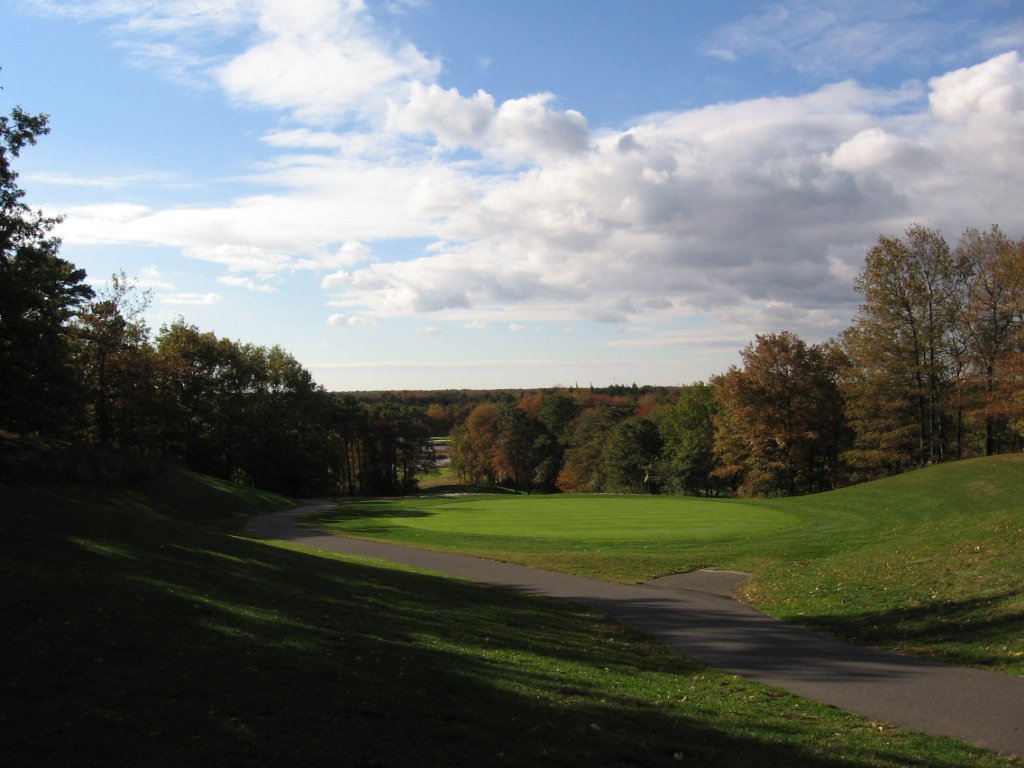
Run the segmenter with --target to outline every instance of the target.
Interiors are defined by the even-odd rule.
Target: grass
[[[953,463],[820,495],[761,501],[730,501],[672,497],[476,497],[347,502],[319,520],[322,525],[345,533],[467,553],[605,579],[632,582],[703,567],[729,568],[755,573],[740,595],[771,614],[848,638],[959,663],[1024,675],[1024,456],[1018,454]]]
[[[0,741],[5,765],[290,765],[483,765],[641,766],[658,765],[745,766],[749,764],[822,768],[913,765],[934,768],[1020,765],[1018,761],[948,740],[887,727],[695,664],[616,623],[571,605],[371,562],[232,536],[229,527],[246,513],[278,508],[289,502],[183,473],[155,484],[120,490],[0,487],[0,565],[4,664],[0,673]]]

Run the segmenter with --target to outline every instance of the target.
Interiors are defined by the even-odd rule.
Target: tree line
[[[222,338],[179,319],[152,333],[142,319],[150,297],[135,290],[123,274],[113,276],[105,288],[95,292],[85,281],[85,272],[59,256],[60,240],[51,234],[58,221],[28,207],[11,161],[48,131],[47,118],[17,109],[0,119],[0,471],[9,478],[43,474],[39,479],[122,480],[153,474],[170,459],[204,473],[295,495],[327,493],[379,495],[403,492],[415,486],[416,475],[431,464],[429,433],[422,410],[388,400],[365,404],[348,395],[327,393],[289,353],[277,346],[263,347]]]
[[[0,118],[0,472],[12,477],[40,464],[32,446],[44,446],[48,475],[113,480],[152,472],[168,458],[205,473],[288,493],[388,494],[409,491],[431,463],[430,436],[450,433],[452,469],[464,482],[504,482],[525,490],[577,492],[654,492],[761,495],[808,493],[952,459],[1021,449],[1024,424],[1024,241],[1012,241],[998,228],[965,231],[953,249],[937,230],[914,224],[901,236],[882,236],[868,252],[854,286],[864,300],[850,328],[827,342],[809,345],[789,331],[759,335],[741,353],[741,364],[706,382],[676,388],[626,387],[488,392],[328,393],[286,350],[223,339],[179,319],[153,333],[142,320],[149,300],[120,273],[98,292],[85,283],[85,272],[59,256],[60,241],[51,233],[59,221],[27,206],[11,161],[48,131],[47,118],[17,109]]]
[[[986,231],[967,229],[953,249],[936,229],[913,224],[902,236],[881,236],[867,256],[854,285],[863,300],[851,326],[836,338],[811,346],[789,331],[759,335],[741,353],[741,364],[704,383],[638,396],[635,391],[616,396],[578,390],[556,390],[478,404],[452,432],[452,467],[465,480],[509,483],[521,489],[574,492],[669,492],[694,494],[791,495],[822,491],[952,459],[1021,450],[1024,431],[1024,240],[1013,241],[995,225]]]

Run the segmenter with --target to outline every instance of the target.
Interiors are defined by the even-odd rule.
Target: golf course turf
[[[1008,766],[1020,762],[944,739],[891,728],[696,664],[599,615],[574,606],[367,561],[250,540],[230,533],[242,515],[287,507],[287,501],[185,473],[128,489],[3,487],[0,544],[5,631],[0,733],[5,765],[407,765],[593,765],[810,766]]]
[[[544,496],[429,497],[347,502],[317,518],[317,527],[348,534],[458,552],[630,584],[706,566],[754,573],[739,595],[770,614],[844,637],[957,663],[1024,675],[1024,456],[1017,454],[952,463],[823,494],[770,500],[721,500],[678,497]]]

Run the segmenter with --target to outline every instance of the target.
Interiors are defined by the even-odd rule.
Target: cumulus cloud
[[[392,130],[410,133],[432,133],[442,146],[455,147],[462,145],[474,147],[480,146],[495,114],[495,103],[493,97],[481,90],[469,98],[463,97],[456,88],[444,89],[435,84],[429,85],[416,81],[410,83],[403,100],[393,99],[389,101],[387,126]]]
[[[1009,54],[933,81],[927,102],[917,88],[881,92],[845,82],[794,97],[755,100],[645,118],[625,132],[592,136],[589,152],[482,185],[473,204],[452,211],[434,231],[453,246],[416,259],[375,264],[346,274],[345,300],[387,315],[438,312],[461,319],[471,312],[492,321],[518,305],[520,318],[577,318],[620,323],[637,316],[660,318],[700,313],[721,319],[723,306],[746,317],[745,328],[793,327],[824,338],[846,324],[857,303],[850,286],[865,251],[880,233],[898,232],[914,220],[942,226],[953,239],[969,224],[1017,221],[1017,194],[1007,194],[1007,185],[1020,190],[1019,159],[978,174],[977,148],[1021,155],[1018,98],[1024,83],[1016,54]]]
[[[496,159],[541,161],[548,158],[582,153],[589,146],[589,132],[586,119],[576,110],[559,111],[550,107],[556,98],[549,92],[506,101],[497,107],[492,96],[481,90],[471,97],[464,97],[454,88],[445,90],[438,86],[412,82],[403,101],[390,100],[387,125],[392,130],[409,133],[427,133],[433,135],[440,146],[450,148],[462,146],[478,149]]]
[[[967,123],[979,120],[1007,120],[1019,124],[1024,111],[1024,64],[1016,51],[1004,53],[981,64],[961,69],[932,79],[929,99],[933,112],[939,117],[950,122]]]
[[[665,339],[701,338],[684,319],[701,317],[718,329],[737,328],[737,336],[784,326],[818,339],[841,329],[857,306],[850,279],[878,234],[899,232],[914,221],[941,227],[953,239],[967,226],[1016,225],[1024,177],[1024,64],[1014,51],[895,90],[867,88],[850,79],[787,97],[763,98],[644,116],[624,130],[592,130],[581,113],[562,107],[550,92],[498,101],[484,90],[467,95],[435,83],[440,66],[406,41],[382,34],[361,2],[240,0],[221,14],[210,2],[181,3],[121,5],[122,31],[133,19],[148,36],[168,36],[180,45],[208,13],[219,33],[243,40],[243,49],[218,62],[193,65],[240,102],[272,109],[300,123],[262,137],[279,155],[247,177],[255,193],[216,205],[158,209],[130,204],[70,208],[60,232],[68,244],[136,244],[172,247],[228,270],[225,284],[248,288],[302,269],[317,273],[330,305],[343,309],[327,322],[350,327],[398,316],[427,315],[459,324],[509,328],[542,322],[673,323],[683,326]],[[851,24],[846,4],[797,2],[771,7],[718,32],[706,52],[724,61],[759,54],[808,70],[862,72],[915,50],[917,35],[949,35],[949,28],[920,25],[913,3],[881,3],[871,22]]]

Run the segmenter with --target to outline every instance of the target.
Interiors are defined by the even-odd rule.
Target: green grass
[[[1021,764],[957,742],[884,727],[696,664],[615,623],[575,606],[367,561],[249,540],[228,531],[245,513],[278,508],[287,501],[183,473],[155,484],[120,490],[0,487],[0,603],[5,621],[0,692],[0,742],[5,766],[381,765],[746,766],[751,764],[821,768],[912,765],[939,768]]]
[[[756,574],[741,595],[769,613],[845,637],[960,663],[1024,675],[1024,455],[1011,455],[948,464],[826,494],[766,501],[730,501],[687,498],[524,496],[349,501],[319,520],[324,527],[351,534],[461,552],[605,579],[632,582],[703,567],[732,568]]]

